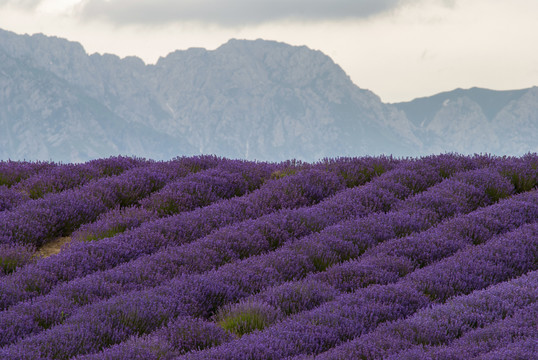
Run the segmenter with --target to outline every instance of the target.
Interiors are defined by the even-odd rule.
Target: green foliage
[[[538,180],[536,176],[526,176],[518,173],[514,171],[514,172],[510,173],[510,172],[506,174],[510,179],[515,188],[517,193],[520,193],[532,190],[533,188],[537,186],[537,180]]]
[[[485,191],[486,195],[493,201],[495,202],[508,197],[512,194],[510,193],[494,187],[487,187]]]
[[[270,179],[282,179],[282,178],[296,174],[298,170],[297,168],[296,168],[289,167],[282,170],[277,170],[272,173],[271,172]]]
[[[327,268],[335,263],[335,260],[333,259],[322,256],[314,256],[310,258],[316,270],[320,272],[325,271]]]
[[[17,245],[12,246],[12,245],[5,244],[0,246],[0,275],[5,275],[9,274],[13,272],[18,268],[35,261],[35,247],[31,246],[21,245],[23,246]]]
[[[280,314],[275,308],[263,302],[245,302],[242,303],[226,306],[219,311],[216,316],[217,323],[224,329],[240,337],[241,336],[252,332],[256,330],[261,330],[276,321]]]
[[[57,325],[62,324],[69,315],[63,311],[61,311],[59,315],[57,317],[55,316],[50,316],[50,314],[38,314],[34,319],[40,328],[44,329],[48,329],[52,327]]]
[[[34,186],[27,190],[30,198],[35,200],[36,199],[42,198],[47,192],[51,192],[53,189],[49,187],[49,188],[45,190],[39,186]]]
[[[254,312],[246,312],[229,316],[220,321],[219,320],[219,325],[224,329],[240,336],[251,332],[255,330],[262,330],[266,324],[265,320],[261,314]]]
[[[9,257],[0,257],[0,272],[4,274],[9,274],[15,270],[19,265],[19,263],[16,259]]]
[[[24,291],[29,293],[42,294],[46,286],[42,283],[42,279],[30,279],[25,282],[24,289]]]
[[[3,185],[7,185],[5,186],[10,187],[15,184],[21,181],[24,178],[20,175],[15,176],[11,176],[11,177],[2,173],[0,173],[0,186]]]
[[[176,214],[180,212],[180,208],[178,203],[174,200],[172,199],[168,199],[170,200],[163,201],[161,202],[156,210],[158,215],[161,217],[165,216],[170,215]]]
[[[89,234],[83,238],[83,241],[88,242],[102,239],[115,236],[115,235],[123,232],[128,228],[124,225],[118,225],[113,227],[97,233],[93,233]]]
[[[194,173],[198,172],[202,170],[201,166],[197,164],[193,164],[190,168],[190,172],[193,173]]]
[[[5,185],[9,187],[11,184],[11,183],[6,176],[0,173],[0,186],[3,185]]]
[[[500,173],[502,175],[509,179],[515,187],[516,193],[520,193],[532,190],[538,186],[538,155],[529,153],[516,161],[518,162],[513,161],[507,164],[501,164]]]

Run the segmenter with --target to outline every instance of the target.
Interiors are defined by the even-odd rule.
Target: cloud
[[[252,25],[286,19],[304,20],[308,21],[365,18],[398,8],[403,3],[413,2],[413,0],[226,0],[90,0],[86,0],[79,6],[79,15],[86,19],[104,19],[115,24],[160,24],[181,21],[195,21],[226,26],[235,26]]]
[[[5,0],[0,3],[1,6],[10,6],[23,8],[28,9],[33,9],[37,7],[42,1],[43,0]]]

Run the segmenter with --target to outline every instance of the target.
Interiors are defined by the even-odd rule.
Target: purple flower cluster
[[[395,284],[381,285],[374,285],[338,296],[333,300],[309,311],[305,311],[289,317],[262,331],[243,336],[242,338],[202,352],[186,355],[184,359],[277,359],[303,354],[312,354],[321,353],[344,342],[368,333],[384,322],[397,320],[413,314],[418,310],[443,299],[431,297],[432,292],[441,291],[452,285],[456,285],[452,295],[467,294],[475,290],[513,278],[538,268],[535,260],[538,255],[538,223],[522,226],[522,227],[476,247],[472,246],[453,256],[414,272]],[[330,351],[330,358],[336,359],[347,358],[361,358],[362,354],[354,352],[353,345],[355,341],[351,341]],[[496,269],[480,267],[486,262],[495,262],[499,253],[504,251],[508,253],[497,265]],[[424,331],[424,336],[435,337],[435,332]],[[399,331],[398,334],[407,334],[411,332]],[[460,265],[465,258],[465,267]],[[465,286],[457,286],[464,282]],[[416,325],[412,328],[421,328]]]
[[[9,188],[5,185],[0,185],[0,212],[4,211],[9,210],[31,199],[26,193],[18,190],[14,188]]]
[[[39,246],[56,237],[68,235],[82,224],[92,221],[100,214],[117,206],[127,206],[163,187],[167,182],[176,178],[185,176],[192,171],[192,167],[210,166],[218,161],[211,157],[208,158],[186,158],[166,163],[153,163],[149,165],[132,169],[115,176],[108,177],[92,181],[79,188],[50,194],[42,198],[26,202],[11,211],[0,212],[0,243],[19,243],[32,244]]]
[[[535,332],[532,337],[519,340],[496,349],[484,354],[480,355],[475,359],[480,360],[501,360],[524,359],[536,359],[538,356],[537,341],[536,339],[537,337]]]
[[[15,273],[0,284],[0,308],[4,308],[19,301],[47,293],[57,283],[86,275],[96,271],[108,269],[143,255],[150,254],[166,246],[177,244],[184,244],[209,234],[217,228],[247,219],[261,216],[283,208],[293,208],[313,204],[343,188],[343,179],[334,172],[341,174],[343,168],[348,168],[347,173],[351,173],[356,168],[361,170],[357,172],[366,182],[369,177],[364,177],[364,172],[374,174],[380,166],[391,167],[391,162],[383,158],[366,158],[353,160],[345,159],[337,163],[323,164],[324,169],[311,169],[273,181],[268,181],[259,189],[244,196],[220,201],[208,206],[191,211],[145,223],[140,227],[100,241],[72,243],[70,247],[56,256],[42,260]],[[375,198],[375,194],[368,194],[370,198]],[[352,204],[351,197],[346,203]]]
[[[507,158],[497,163],[497,166],[502,175],[510,178],[515,187],[517,192],[523,192],[528,191],[536,187],[538,183],[538,153],[529,153],[520,158]]]
[[[81,186],[93,179],[97,179],[108,176],[118,175],[123,172],[132,168],[145,165],[150,163],[144,160],[119,156],[106,159],[93,160],[82,164],[65,164],[44,167],[39,171],[33,175],[21,180],[14,184],[9,188],[5,185],[0,186],[0,211],[6,210],[10,210],[31,199],[38,199],[49,193],[55,193]]]
[[[35,199],[40,198],[49,193],[55,193],[81,186],[91,180],[109,176],[118,175],[127,170],[137,167],[146,165],[149,163],[142,159],[123,157],[119,156],[106,159],[95,160],[80,164],[64,164],[51,168],[46,169],[31,177],[16,184],[11,188],[27,193],[31,199]]]
[[[242,195],[259,187],[275,171],[282,167],[271,164],[221,160],[217,167],[194,173],[188,176],[169,183],[160,190],[143,199],[135,206],[121,208],[105,213],[95,222],[84,225],[72,235],[74,240],[85,241],[95,240],[113,236],[126,230],[140,226],[143,223],[161,217],[206,206],[219,200]]]
[[[204,172],[195,174],[181,181],[170,183],[158,192],[140,202],[142,207],[156,212],[160,216],[172,215],[184,211],[189,211],[199,207],[204,207],[218,200],[243,195],[256,189],[274,173],[280,171],[301,170],[297,168],[287,168],[281,165],[277,166],[273,164],[252,163],[241,161],[222,161],[217,167]]]
[[[35,261],[35,247],[33,246],[18,244],[0,244],[0,277],[12,273],[16,269],[25,265],[31,263]]]
[[[13,161],[9,160],[7,161],[0,161],[0,186],[3,185],[9,187],[44,170],[51,169],[59,165],[55,163],[41,162]]]
[[[143,223],[157,219],[158,215],[154,211],[150,211],[136,205],[123,208],[119,207],[102,214],[93,222],[84,224],[71,234],[72,241],[77,242],[85,242],[98,240],[110,237],[128,230],[141,226]]]
[[[178,308],[185,308],[185,315],[192,314],[207,316],[215,312],[217,308],[234,298],[243,297],[268,285],[272,285],[291,280],[297,276],[301,276],[315,269],[316,260],[311,260],[304,254],[303,261],[298,261],[297,254],[288,250],[288,254],[283,253],[268,257],[263,261],[257,258],[250,257],[242,261],[223,266],[219,270],[201,275],[179,276],[169,283],[147,291],[143,298],[151,302],[150,309],[156,306],[163,311],[160,322],[148,324],[145,320],[137,321],[135,327],[142,326],[143,330],[138,330],[133,333],[134,327],[127,326],[125,336],[147,331],[161,324],[170,316],[180,316],[183,312],[177,313]],[[420,164],[412,163],[388,172],[365,186],[344,191],[320,203],[319,208],[324,211],[326,218],[338,216],[341,220],[353,216],[364,216],[376,211],[389,209],[391,204],[398,200],[399,195],[407,196],[416,191],[424,190],[442,179],[438,170],[427,168],[421,171],[419,168]],[[119,319],[114,320],[107,314],[111,306],[116,309],[121,308],[122,313],[131,301],[132,297],[130,293],[84,307],[66,320],[63,325],[53,327],[50,331],[60,331],[53,336],[60,342],[64,335],[59,335],[65,331],[72,332],[72,323],[87,324],[107,318],[113,321],[123,321]],[[51,332],[44,332],[28,338],[20,343],[36,341],[41,338],[50,336]],[[84,352],[99,346],[99,340],[93,346],[85,335],[85,342],[89,349],[80,348],[76,351]],[[95,315],[101,311],[105,312],[101,317]],[[30,349],[33,345],[25,344]],[[87,319],[82,322],[81,317]],[[91,313],[92,320],[88,319]],[[408,169],[414,168],[415,172]],[[310,175],[311,180],[315,179]],[[103,305],[108,303],[113,305]]]
[[[420,311],[408,318],[381,325],[374,331],[358,338],[317,357],[316,359],[364,358],[371,359],[468,359],[507,345],[517,340],[529,338],[536,334],[536,319],[538,296],[538,271],[532,271],[526,275],[507,282],[502,282],[486,289],[473,292],[468,295],[454,297],[445,303],[431,306]],[[526,226],[526,230],[536,231],[537,225]],[[526,234],[523,228],[513,234]],[[465,277],[465,274],[457,272],[460,277]],[[504,278],[510,278],[512,274],[506,274]],[[481,289],[486,286],[479,285],[475,288]]]
[[[164,327],[150,334],[139,337],[134,337],[122,343],[113,346],[106,351],[106,355],[101,356],[103,359],[112,360],[121,360],[125,359],[136,360],[149,360],[168,359],[192,351],[200,350],[216,346],[234,339],[234,336],[217,324],[188,316],[181,316],[171,321]],[[91,354],[90,356],[80,356],[78,359],[92,358]]]
[[[23,221],[9,226],[7,214],[26,214],[39,235],[24,242],[8,236],[0,248],[0,346],[0,359],[15,359],[396,359],[535,358],[538,263],[538,158],[534,153],[518,158],[445,154],[417,159],[367,158],[327,159],[315,164],[292,162],[277,164],[253,163],[208,157],[182,158],[163,163],[143,161],[129,169],[53,190],[41,198],[6,201],[11,210],[0,211],[0,235],[26,229]],[[45,259],[32,256],[36,246],[53,237],[73,232],[74,241],[58,254]],[[87,216],[76,204],[89,204],[84,195],[102,207]],[[36,172],[3,187],[10,191],[40,173]],[[30,209],[41,201],[47,213]],[[83,200],[67,201],[70,192]]]

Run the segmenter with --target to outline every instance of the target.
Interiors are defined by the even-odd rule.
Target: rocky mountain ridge
[[[387,154],[410,156],[449,151],[518,154],[529,151],[538,151],[538,142],[531,134],[537,134],[538,90],[533,88],[511,94],[505,104],[492,115],[487,101],[477,101],[477,96],[467,93],[447,95],[447,99],[430,101],[426,119],[418,119],[419,103],[385,104],[374,93],[356,86],[339,66],[321,52],[271,41],[231,40],[214,51],[197,48],[174,52],[150,66],[135,57],[120,58],[113,55],[88,55],[80,44],[44,35],[19,35],[0,29],[0,159],[24,159],[75,162],[118,154],[134,155],[157,159],[168,159],[176,156],[212,153],[226,157],[276,161],[291,158],[312,161],[325,157]]]
[[[529,89],[502,91],[497,91],[479,88],[461,89],[445,92],[433,96],[393,105],[403,112],[416,128],[425,148],[432,152],[455,151],[468,154],[484,152],[499,154],[520,155],[526,152],[538,152],[538,87],[533,87]]]

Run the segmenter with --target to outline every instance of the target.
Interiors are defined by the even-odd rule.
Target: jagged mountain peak
[[[285,151],[300,159],[328,156],[320,151],[314,140],[331,150],[331,154],[352,155],[355,148],[360,147],[364,149],[376,139],[387,137],[398,138],[393,129],[386,129],[384,136],[381,128],[398,117],[386,118],[388,112],[383,111],[384,106],[376,95],[353,84],[348,75],[327,55],[303,46],[295,46],[268,40],[242,40],[232,39],[215,50],[191,49],[175,52],[160,60],[152,69],[151,84],[174,121],[159,123],[167,132],[191,134],[191,139],[196,138],[202,152],[225,152],[225,146],[243,148],[241,157],[282,158]],[[346,125],[353,129],[351,133],[358,131],[357,138],[366,137],[363,126],[375,129],[375,135],[353,145],[351,138],[339,143],[335,141],[341,133],[345,138],[349,132],[341,131]],[[227,133],[226,139],[216,141]],[[380,145],[373,151],[381,152]],[[398,128],[410,127],[406,124]]]
[[[162,159],[208,152],[227,157],[266,160],[280,160],[294,158],[311,161],[324,157],[389,153],[406,157],[443,151],[501,151],[515,154],[526,148],[535,149],[538,142],[533,134],[537,128],[538,88],[501,92],[478,88],[454,90],[402,104],[383,104],[377,95],[355,85],[339,65],[320,51],[275,41],[232,39],[213,50],[194,48],[172,52],[153,65],[147,65],[137,57],[122,58],[109,54],[88,54],[80,44],[63,39],[37,35],[20,35],[0,30],[0,91],[0,158],[78,161],[118,154],[134,155]],[[502,141],[503,135],[517,145],[511,148]],[[525,129],[513,130],[511,123]]]
[[[222,67],[233,69],[248,67],[262,67],[267,71],[273,71],[273,75],[280,75],[280,81],[284,81],[295,73],[300,72],[302,77],[319,77],[322,72],[338,72],[338,75],[350,81],[347,75],[331,58],[319,51],[310,49],[305,46],[294,46],[281,42],[260,39],[252,40],[232,39],[214,50],[208,50],[201,48],[190,48],[186,50],[178,50],[158,59],[156,67],[168,67],[181,66],[185,63],[190,65],[193,60],[210,63],[216,71],[220,71]]]
[[[529,90],[528,89],[514,90],[493,90],[476,87],[468,89],[457,88],[451,91],[443,92],[427,97],[418,98],[408,102],[397,103],[392,104],[406,113],[407,117],[417,126],[422,127],[427,126],[441,108],[451,102],[454,102],[461,98],[465,98],[479,106],[487,119],[491,120],[506,106],[512,101],[516,100]]]

